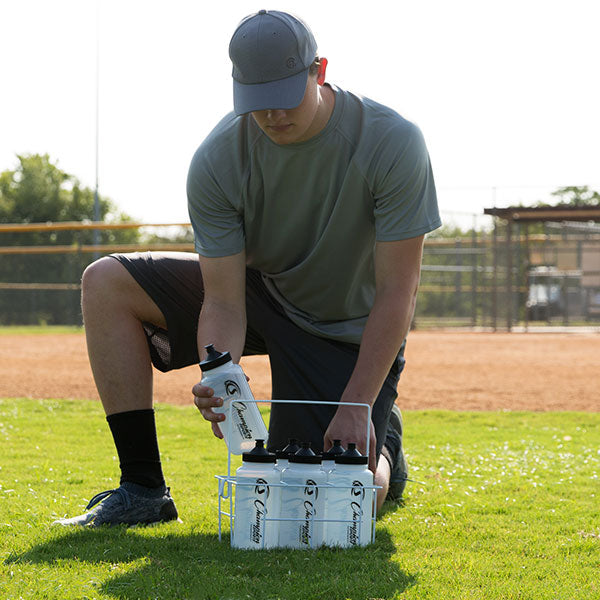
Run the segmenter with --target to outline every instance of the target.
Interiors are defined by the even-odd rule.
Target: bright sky
[[[0,170],[15,167],[17,153],[48,153],[64,169],[92,188],[95,182],[96,112],[96,30],[99,38],[99,191],[136,219],[147,222],[187,222],[185,183],[190,158],[200,142],[232,105],[228,43],[239,19],[264,7],[298,13],[313,29],[321,55],[329,58],[328,81],[388,105],[420,126],[425,136],[434,167],[440,206],[448,221],[457,212],[481,214],[484,207],[547,199],[549,191],[565,185],[589,185],[600,190],[600,84],[597,28],[600,21],[600,3],[596,0],[409,0],[359,2],[354,0],[285,0],[274,6],[240,0],[222,2],[133,0],[1,0],[0,70]]]

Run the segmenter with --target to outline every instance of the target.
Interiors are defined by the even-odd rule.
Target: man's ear
[[[329,61],[325,58],[320,57],[322,58],[319,58],[319,68],[317,76],[317,82],[319,85],[323,85],[325,81],[326,71],[327,66]]]

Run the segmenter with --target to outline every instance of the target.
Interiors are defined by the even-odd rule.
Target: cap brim
[[[308,76],[308,68],[299,73],[287,78],[265,83],[255,84],[242,84],[234,80],[233,83],[234,111],[236,115],[240,115],[255,111],[271,109],[291,109],[297,107],[302,101],[305,93]]]

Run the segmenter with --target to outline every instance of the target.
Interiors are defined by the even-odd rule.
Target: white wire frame
[[[232,545],[235,525],[233,498],[232,490],[237,486],[252,486],[256,484],[237,482],[235,475],[231,473],[231,453],[228,448],[227,459],[227,475],[216,475],[215,477],[218,481],[218,539],[222,542],[222,517],[229,517],[230,525],[230,542]],[[288,400],[274,399],[270,400],[256,399],[243,399],[244,402],[260,403],[303,404],[314,404],[339,406],[343,405],[367,409],[366,439],[367,457],[369,452],[370,442],[370,429],[372,406],[366,403],[362,403],[327,401],[297,400]],[[370,536],[371,544],[375,541],[375,528],[377,504],[376,499],[376,490],[381,489],[379,485],[363,486],[370,492],[372,505],[370,524],[371,529]],[[310,516],[311,527],[315,523],[353,523],[351,519],[314,519],[314,513]],[[305,518],[268,518],[264,512],[261,518],[264,527],[267,521],[305,521]],[[328,489],[352,488],[352,486],[333,486],[329,483],[312,485],[309,487]],[[276,484],[267,484],[271,487],[307,487],[303,484],[291,484],[283,482]],[[226,424],[228,428],[228,439],[231,438],[233,419],[229,418]],[[357,538],[361,540],[362,518],[358,520]],[[224,511],[222,507],[222,500],[229,500],[229,512]],[[363,498],[360,498],[360,512],[362,517]],[[264,548],[265,539],[264,535],[260,548]],[[318,547],[311,541],[309,548]]]

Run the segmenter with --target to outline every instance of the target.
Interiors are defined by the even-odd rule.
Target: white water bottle
[[[237,548],[254,549],[272,548],[278,546],[278,521],[280,502],[280,472],[274,468],[276,458],[274,454],[270,453],[265,449],[263,440],[257,440],[253,450],[242,454],[242,464],[236,472],[234,526],[232,546]]]
[[[328,476],[335,467],[335,457],[344,453],[345,449],[341,444],[341,440],[334,440],[333,446],[327,451],[323,453],[322,458],[322,469]]]
[[[288,443],[282,450],[278,450],[275,452],[276,458],[276,466],[275,468],[282,472],[289,466],[289,457],[297,452],[300,448],[297,443],[297,438],[289,438]]]
[[[329,480],[327,513],[327,525],[325,539],[325,544],[332,546],[350,547],[368,545],[372,539],[372,522],[374,493],[372,472],[368,468],[368,457],[360,454],[356,449],[356,444],[349,442],[347,451],[335,457],[335,469],[330,473]]]
[[[215,396],[223,398],[223,406],[213,408],[213,412],[225,414],[226,420],[219,424],[229,450],[233,454],[239,455],[252,450],[257,439],[267,440],[267,430],[256,402],[245,401],[254,399],[242,368],[237,364],[233,363],[229,352],[219,353],[212,344],[206,346],[207,356],[200,364],[203,375],[201,382],[205,386],[213,388]]]
[[[323,536],[326,496],[326,475],[321,469],[321,458],[310,449],[310,443],[304,442],[296,453],[289,457],[289,466],[282,472],[281,480],[284,484],[281,489],[281,501],[279,537],[279,543],[280,547],[303,548],[316,548],[323,544]]]

